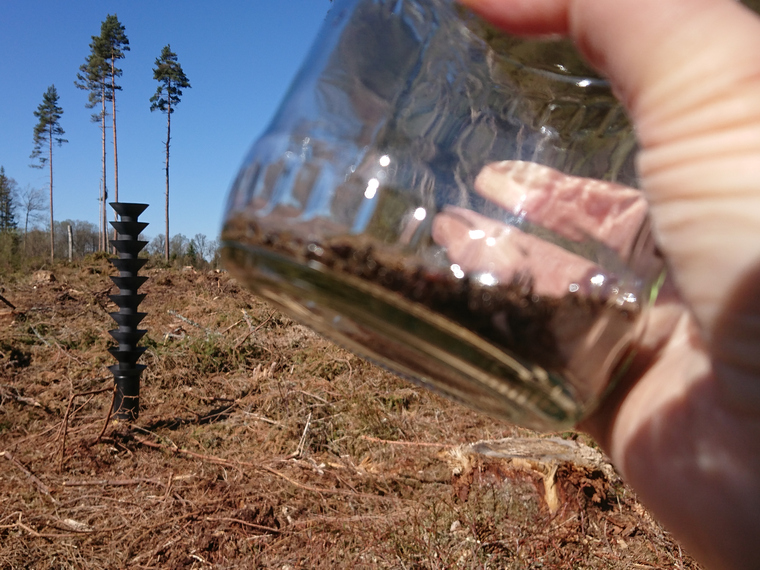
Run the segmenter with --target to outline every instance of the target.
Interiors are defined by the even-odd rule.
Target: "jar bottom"
[[[224,240],[222,251],[226,267],[232,268],[233,277],[284,312],[339,345],[411,381],[494,417],[537,430],[559,430],[571,427],[584,417],[606,390],[607,386],[595,386],[593,393],[582,394],[564,370],[553,370],[527,361],[420,302],[416,302],[378,283],[377,273],[370,279],[335,270],[321,261],[294,258],[293,253],[236,239]],[[597,315],[589,326],[588,335],[596,335],[604,318]],[[311,242],[305,249],[317,250],[320,246]]]

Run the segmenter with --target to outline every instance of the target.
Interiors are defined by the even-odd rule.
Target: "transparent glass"
[[[339,344],[411,380],[489,414],[535,429],[561,429],[577,423],[600,401],[629,358],[663,275],[663,264],[651,239],[645,202],[637,189],[633,160],[635,138],[625,114],[604,80],[588,69],[567,41],[524,41],[499,33],[450,0],[336,0],[314,47],[268,129],[254,145],[230,192],[222,235],[224,264],[237,279],[290,315]]]

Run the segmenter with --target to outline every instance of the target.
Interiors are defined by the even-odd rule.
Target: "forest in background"
[[[49,251],[50,224],[44,217],[48,208],[47,199],[43,190],[30,187],[20,188],[13,178],[6,175],[4,169],[0,166],[0,273],[6,273],[19,270],[39,269],[50,264]],[[101,244],[101,229],[89,221],[67,219],[54,222],[53,229],[55,260],[80,260],[103,251]],[[190,238],[180,233],[172,236],[169,241],[169,265],[180,266],[192,266],[198,269],[219,268],[218,241],[199,233]],[[167,264],[165,259],[166,243],[165,234],[159,234],[151,239],[142,238],[149,242],[143,255],[149,256],[157,263]]]

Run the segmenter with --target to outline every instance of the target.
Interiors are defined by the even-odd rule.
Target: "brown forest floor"
[[[585,436],[572,433],[541,435],[487,418],[410,385],[335,346],[275,311],[223,274],[153,268],[141,272],[151,278],[143,287],[146,335],[140,417],[135,426],[105,424],[111,401],[110,355],[112,319],[110,265],[103,259],[73,266],[57,266],[50,275],[1,277],[2,295],[17,307],[14,313],[0,305],[0,568],[356,568],[697,569],[697,565],[646,512]],[[480,440],[503,440],[474,446]]]

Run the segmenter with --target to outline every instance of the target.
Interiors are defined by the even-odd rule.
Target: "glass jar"
[[[230,192],[222,235],[223,262],[235,278],[280,309],[339,344],[411,380],[486,413],[535,429],[554,430],[573,426],[599,402],[630,357],[663,276],[663,264],[650,235],[646,204],[636,186],[634,164],[635,138],[627,118],[606,82],[585,66],[568,41],[526,41],[500,33],[451,0],[336,0],[311,52],[270,126],[254,145]]]

